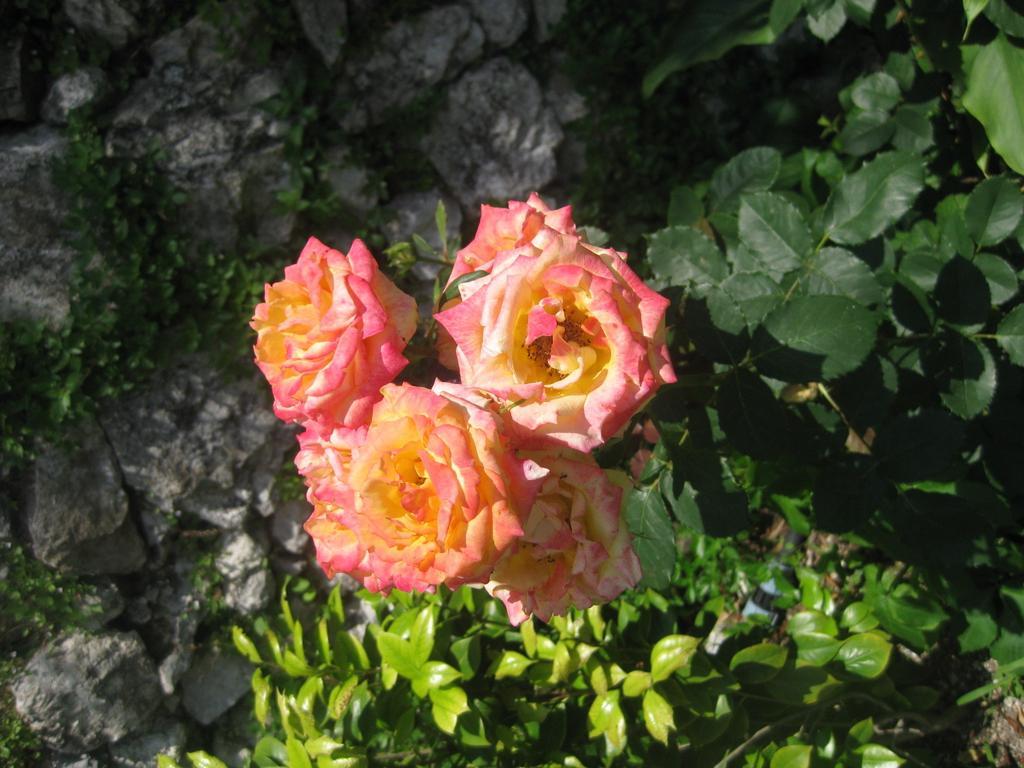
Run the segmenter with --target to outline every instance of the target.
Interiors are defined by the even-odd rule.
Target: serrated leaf
[[[667,744],[670,731],[675,730],[675,724],[672,706],[654,689],[649,689],[644,694],[642,702],[642,710],[645,726],[652,737],[663,744]]]
[[[873,348],[879,319],[877,315],[856,302],[841,296],[814,295],[797,297],[772,312],[766,319],[754,339],[757,366],[767,376],[791,382],[821,381],[836,378],[857,368]]]
[[[723,211],[735,210],[742,194],[769,190],[781,170],[782,156],[778,151],[769,147],[754,147],[739,153],[714,172],[710,181],[709,196],[712,209]]]
[[[826,246],[804,262],[801,278],[803,294],[813,294],[845,296],[865,305],[879,304],[884,298],[884,291],[869,266],[846,249]]]
[[[769,192],[742,195],[739,210],[739,233],[741,241],[756,254],[767,276],[771,278],[778,278],[787,272],[800,266],[803,257],[809,253],[814,244],[810,232],[799,211],[785,197]]]
[[[993,147],[1010,167],[1018,173],[1024,174],[1024,87],[1024,51],[1012,44],[1004,34],[999,33],[994,40],[980,49],[975,56],[967,74],[963,105],[984,127],[986,134]]]
[[[877,72],[858,79],[854,84],[851,91],[851,99],[856,106],[864,110],[875,110],[888,111],[894,108],[902,97],[899,85],[895,78],[885,72]]]
[[[671,192],[667,215],[667,223],[669,227],[680,226],[694,226],[704,215],[704,206],[692,188],[688,186],[682,185],[674,188]]]
[[[656,487],[629,489],[624,506],[625,519],[633,538],[633,547],[640,561],[643,574],[642,584],[656,590],[665,588],[671,579],[675,564],[676,556],[675,534],[660,490]]]
[[[944,470],[958,453],[964,434],[964,426],[961,421],[946,413],[936,410],[922,410],[917,415],[901,414],[882,426],[873,449],[874,453],[880,460],[882,470],[892,479],[903,482],[912,482],[929,479]]]
[[[826,0],[826,3],[821,5],[819,10],[815,13],[808,13],[807,20],[808,28],[814,36],[827,43],[835,37],[846,23],[847,17],[843,0]]]
[[[856,157],[860,157],[871,153],[882,147],[894,136],[896,125],[888,113],[884,111],[874,110],[854,110],[848,117],[846,123],[838,136],[838,140],[846,153]]]
[[[742,684],[760,684],[768,682],[776,676],[784,667],[788,657],[788,649],[773,643],[762,642],[742,649],[734,654],[728,666]]]
[[[840,244],[855,245],[874,238],[900,219],[911,206],[924,185],[924,164],[921,158],[905,152],[892,152],[881,154],[854,173],[843,178],[834,189],[826,205],[823,224],[830,239]]]
[[[737,369],[721,383],[717,393],[717,403],[721,428],[736,449],[757,459],[771,459],[779,456],[784,444],[783,436],[788,433],[787,414],[784,407],[773,394],[762,378],[747,371]]]
[[[882,675],[888,664],[892,649],[892,645],[883,637],[875,632],[867,632],[862,634],[856,634],[844,641],[836,654],[836,658],[844,667],[847,672],[862,678],[873,679]]]
[[[957,334],[943,341],[940,353],[925,358],[927,372],[934,377],[940,389],[940,396],[943,403],[950,411],[964,419],[971,419],[983,412],[992,403],[997,387],[997,372],[995,363],[987,347]]]
[[[688,667],[700,643],[700,638],[684,635],[670,635],[660,639],[653,647],[650,654],[651,680],[656,683],[665,680],[678,670]]]
[[[996,335],[996,340],[999,345],[1007,354],[1012,363],[1019,366],[1024,366],[1024,305],[1020,305],[1007,314],[999,324]]]
[[[903,104],[895,112],[893,116],[893,123],[895,127],[892,143],[897,150],[913,153],[922,154],[935,144],[934,132],[931,119],[936,110],[933,101],[917,104]]]
[[[1002,257],[987,253],[980,253],[972,259],[974,264],[984,276],[988,284],[993,305],[998,306],[1017,296],[1019,289],[1019,282],[1016,274],[1011,266]]]
[[[1005,176],[997,176],[985,180],[976,187],[968,197],[965,214],[968,230],[976,242],[983,247],[997,244],[1012,235],[1020,223],[1024,212],[1024,196],[1020,191],[1017,183]]]
[[[697,295],[702,295],[725,279],[728,274],[728,266],[724,256],[715,244],[697,230],[687,226],[675,226],[658,231],[649,237],[647,260],[656,279],[656,287],[676,286],[687,287]]]

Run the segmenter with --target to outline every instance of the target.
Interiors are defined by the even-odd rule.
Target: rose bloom
[[[461,302],[434,315],[454,340],[462,384],[489,391],[512,405],[508,413],[516,426],[516,435],[525,447],[544,447],[556,444],[587,452],[615,435],[661,384],[676,381],[665,343],[664,317],[669,301],[645,285],[626,263],[623,253],[593,246],[574,234],[543,225],[527,246],[497,251],[488,266],[490,274],[460,285]]]
[[[623,490],[586,454],[565,451],[546,455],[531,454],[537,462],[549,470],[525,524],[523,535],[498,562],[486,589],[506,605],[511,623],[516,626],[532,614],[547,622],[552,615],[564,614],[571,605],[581,609],[611,600],[638,582],[642,575],[639,561],[633,551],[629,531],[621,517]]]
[[[273,389],[275,414],[287,422],[312,420],[355,427],[367,422],[381,386],[392,381],[408,362],[402,353],[416,326],[417,312],[414,299],[401,291],[379,271],[375,260],[360,239],[354,241],[347,255],[328,247],[315,238],[310,238],[295,264],[285,269],[285,280],[265,286],[265,302],[257,305],[251,325],[256,332],[255,359]]]
[[[374,592],[392,589],[431,591],[441,582],[451,587],[486,582],[497,559],[522,532],[522,521],[531,506],[543,471],[533,461],[518,459],[507,445],[498,420],[488,411],[458,403],[421,387],[386,385],[365,430],[316,431],[307,438],[296,464],[307,479],[315,511],[306,528],[317,541],[318,558],[328,573],[349,572]]]

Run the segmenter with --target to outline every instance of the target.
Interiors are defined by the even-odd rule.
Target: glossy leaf
[[[854,245],[874,238],[900,219],[911,206],[924,185],[924,166],[921,158],[902,152],[892,152],[879,155],[856,172],[843,178],[834,190],[825,208],[824,227],[830,239],[839,244]]]
[[[836,658],[844,667],[847,672],[862,678],[872,679],[880,677],[887,667],[893,646],[881,635],[875,632],[867,632],[860,634],[856,634],[844,641],[836,654]]]
[[[651,679],[656,683],[667,679],[676,671],[689,665],[700,644],[700,638],[684,635],[670,635],[660,639],[653,647],[650,654]]]
[[[663,744],[667,744],[670,732],[675,729],[675,724],[672,706],[655,689],[649,689],[644,693],[642,703],[642,712],[645,726],[652,737]]]
[[[749,646],[735,653],[729,663],[729,667],[740,681],[745,684],[759,684],[768,682],[778,674],[785,665],[788,655],[787,649],[773,643],[764,642]]]
[[[459,715],[469,710],[466,693],[463,689],[457,686],[443,688],[432,688],[429,692],[429,697],[432,703],[432,715],[435,722],[440,729],[446,733],[454,734]]]
[[[963,99],[964,107],[984,126],[987,137],[994,148],[1014,171],[1024,174],[1024,87],[1024,51],[1012,44],[1004,34],[1000,33],[989,43],[981,48],[974,57],[967,75],[966,89]]]

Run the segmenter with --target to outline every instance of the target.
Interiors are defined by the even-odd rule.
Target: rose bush
[[[297,463],[309,487],[308,497],[315,511],[306,528],[317,541],[318,558],[327,573],[348,572],[375,592],[392,589],[431,591],[438,585],[482,584],[487,580],[498,558],[522,532],[522,521],[530,509],[543,471],[533,461],[517,458],[491,412],[454,402],[422,387],[386,385],[365,429],[306,430]]]
[[[619,431],[661,384],[676,381],[665,343],[664,317],[669,301],[646,286],[627,264],[623,253],[590,245],[569,225],[564,232],[542,224],[526,245],[496,251],[491,262],[484,261],[490,252],[482,247],[462,259],[470,266],[487,266],[490,274],[460,284],[461,302],[434,315],[455,341],[462,384],[485,390],[516,406],[510,409],[517,437],[525,447],[564,445],[584,452],[602,444]]]
[[[379,271],[376,262],[361,240],[356,239],[346,255],[310,237],[297,262],[285,269],[285,280],[265,286],[265,302],[257,305],[251,325],[256,332],[255,359],[273,389],[275,413],[284,421],[316,421],[353,427],[366,423],[381,386],[392,381],[408,362],[402,352],[416,329],[416,303]]]

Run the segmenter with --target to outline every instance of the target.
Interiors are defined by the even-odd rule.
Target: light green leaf
[[[855,601],[846,606],[842,614],[840,621],[841,626],[853,633],[861,633],[869,631],[878,626],[878,621],[868,604],[862,601]]]
[[[670,731],[675,730],[675,725],[672,706],[654,689],[648,689],[642,698],[642,711],[646,728],[652,737],[663,744],[667,744]]]
[[[611,691],[606,694],[597,696],[588,711],[588,720],[591,725],[589,733],[591,737],[603,735],[609,756],[618,755],[624,748],[627,741],[626,722],[619,703],[619,691]]]
[[[288,757],[288,764],[289,768],[312,768],[312,765],[303,743],[294,737],[289,737],[286,741],[286,746]]]
[[[963,100],[964,107],[981,122],[993,147],[1014,171],[1024,174],[1024,84],[1024,51],[1012,44],[1001,32],[992,42],[982,47],[974,58],[967,76],[967,85]]]
[[[449,650],[456,662],[463,678],[469,681],[476,673],[480,660],[480,639],[478,635],[473,635],[468,637],[463,637],[452,642]]]
[[[728,266],[724,256],[714,243],[697,230],[687,226],[674,226],[658,231],[649,237],[647,260],[656,279],[655,286],[661,288],[673,285],[688,287],[697,295],[702,295],[725,279],[728,274]]]
[[[830,4],[824,6],[816,13],[809,13],[807,19],[808,27],[813,34],[824,42],[829,42],[840,32],[847,19],[843,0],[831,0]]]
[[[684,635],[669,635],[660,639],[653,647],[650,654],[651,678],[655,683],[665,680],[678,670],[688,667],[701,642],[700,638]]]
[[[785,665],[788,655],[787,649],[774,643],[763,642],[742,649],[735,654],[730,661],[729,667],[742,684],[761,684],[769,681],[777,675]]]
[[[797,297],[770,313],[754,340],[757,367],[767,376],[791,382],[823,381],[836,378],[856,369],[874,347],[879,318],[876,314],[848,298],[839,296],[815,295]]]
[[[421,609],[414,622],[410,634],[410,643],[414,663],[418,666],[422,666],[429,658],[433,648],[435,633],[435,608],[431,604]]]
[[[251,685],[254,695],[254,714],[256,721],[262,725],[266,724],[271,694],[271,685],[269,680],[263,675],[259,669],[255,669],[253,673],[251,681]]]
[[[824,228],[830,239],[840,244],[855,245],[874,238],[900,219],[911,206],[924,185],[924,161],[919,157],[905,152],[890,152],[879,155],[856,172],[843,178],[835,188],[826,205],[824,216]]]
[[[534,661],[514,651],[506,650],[502,654],[495,672],[495,679],[514,678],[521,676],[529,667]]]
[[[814,666],[822,666],[832,660],[839,651],[841,643],[833,637],[823,633],[815,632],[806,632],[794,636],[794,641],[797,646],[797,658]]]
[[[989,1],[990,0],[963,0],[964,11],[968,22],[968,28],[985,8]]]
[[[851,99],[856,106],[864,110],[874,110],[889,111],[897,105],[901,97],[900,87],[896,79],[886,72],[878,72],[860,78],[855,82],[851,91]]]
[[[243,630],[237,626],[233,626],[231,631],[233,643],[240,654],[255,664],[259,664],[262,660],[258,651],[253,642]]]
[[[227,768],[227,764],[204,751],[195,751],[186,754],[194,768]]]
[[[989,246],[1001,242],[1014,233],[1024,215],[1024,194],[1021,193],[1017,183],[1005,176],[997,176],[985,180],[974,189],[968,197],[965,215],[969,233],[980,246]]]
[[[420,665],[417,661],[411,643],[392,633],[382,631],[377,634],[377,644],[382,660],[390,666],[401,676],[408,679],[414,679],[420,675]]]
[[[787,628],[789,633],[794,636],[809,633],[819,633],[834,637],[838,634],[838,628],[834,620],[829,616],[816,610],[806,610],[793,614],[789,619]]]
[[[731,211],[738,207],[741,194],[770,190],[782,167],[782,157],[778,150],[768,147],[754,147],[741,152],[715,171],[710,182],[709,198],[712,209],[720,211]]]
[[[640,561],[644,576],[641,583],[656,590],[665,588],[671,579],[676,561],[676,549],[675,534],[660,490],[656,487],[630,489],[627,494],[624,509],[625,518],[630,531],[634,538],[633,547]]]
[[[809,253],[814,244],[811,234],[799,211],[785,197],[769,192],[746,194],[741,199],[739,213],[739,232],[741,241],[755,253],[764,267],[764,271],[770,278],[779,278],[786,272],[799,267],[804,256]]]
[[[1019,38],[1024,36],[1024,16],[1013,7],[1016,3],[1005,0],[989,0],[984,9],[985,16],[1002,31],[1011,36]]]
[[[351,675],[344,683],[334,686],[328,699],[328,714],[332,719],[337,720],[341,718],[347,710],[359,681],[358,676]]]
[[[861,758],[861,768],[898,768],[903,765],[905,761],[887,747],[877,744],[869,743],[858,748],[856,752]]]
[[[420,698],[427,696],[429,690],[433,688],[439,688],[453,682],[461,677],[459,671],[444,662],[436,661],[428,661],[424,665],[420,676],[412,681],[413,690]]]
[[[1020,305],[1005,316],[999,325],[996,334],[997,342],[1007,354],[1012,363],[1019,366],[1024,366],[1024,305]]]
[[[429,690],[429,696],[432,703],[432,714],[435,722],[441,730],[449,734],[453,734],[459,715],[469,710],[465,691],[456,685],[446,688],[437,688]]]
[[[811,745],[788,745],[780,748],[772,757],[770,764],[770,768],[810,768],[813,749]]]
[[[640,670],[633,670],[627,674],[622,686],[623,694],[627,697],[634,698],[639,696],[653,684],[650,673]]]
[[[888,664],[892,649],[892,645],[881,635],[875,632],[868,632],[854,635],[843,642],[836,655],[837,660],[842,663],[847,672],[862,678],[873,679],[882,675]]]

